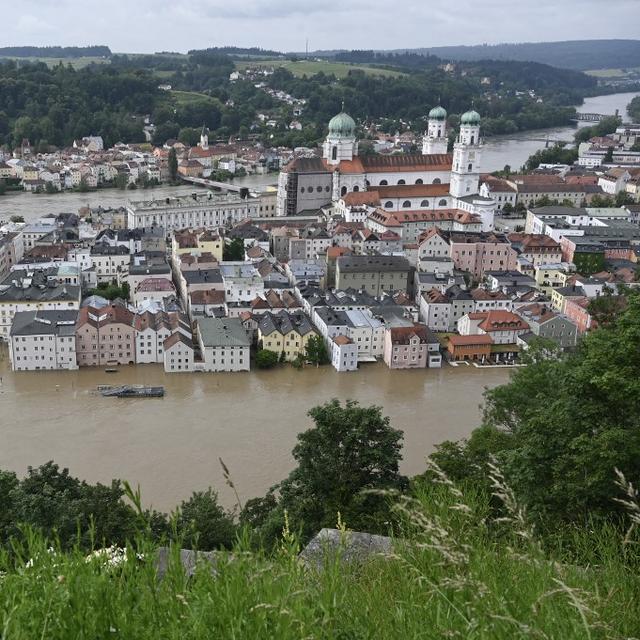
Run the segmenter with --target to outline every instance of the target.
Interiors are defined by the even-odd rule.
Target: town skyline
[[[471,0],[461,0],[453,11],[448,3],[438,0],[424,5],[411,0],[405,0],[395,7],[398,17],[397,22],[390,18],[388,5],[378,0],[365,3],[360,0],[327,11],[324,7],[282,0],[267,3],[261,0],[244,3],[240,6],[224,4],[218,0],[211,2],[153,2],[143,0],[135,5],[118,0],[104,13],[93,0],[82,3],[72,0],[54,4],[46,0],[39,0],[28,7],[9,6],[4,11],[7,22],[13,26],[4,46],[81,46],[104,43],[116,52],[149,53],[160,51],[183,51],[214,46],[260,47],[284,51],[304,51],[308,38],[310,51],[338,49],[393,49],[521,42],[548,42],[566,40],[569,33],[580,33],[582,39],[637,38],[636,19],[620,20],[619,15],[640,17],[640,8],[636,0],[613,0],[609,4],[610,11],[598,13],[596,0],[569,0],[560,6],[550,0],[519,6],[499,0],[484,3],[479,13]],[[67,29],[68,24],[91,22],[90,37],[79,38],[77,29]],[[146,24],[145,30],[131,29],[131,24]]]

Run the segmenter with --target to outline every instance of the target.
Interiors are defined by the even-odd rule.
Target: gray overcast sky
[[[115,52],[183,51],[220,45],[258,46],[280,50],[303,50],[308,36],[310,49],[359,48],[385,49],[444,45],[599,38],[640,38],[640,0],[464,0],[347,0],[326,2],[311,0],[109,0],[29,0],[25,2],[0,1],[3,24],[12,26],[0,35],[1,45],[75,45],[106,44]]]

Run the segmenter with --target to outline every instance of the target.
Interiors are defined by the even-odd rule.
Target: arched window
[[[420,178],[418,178],[415,182],[415,184],[423,184],[423,180]]]
[[[468,165],[468,171],[472,171],[473,169],[473,165],[474,164],[470,163]]]
[[[403,179],[399,179],[401,180],[398,180],[397,184],[400,185],[405,185],[406,183],[407,182]]]
[[[433,180],[433,184],[441,184],[441,180],[440,178],[436,178]]]
[[[388,185],[388,181],[386,180],[381,180],[379,184],[381,186],[386,186]]]
[[[475,138],[474,135],[471,135],[471,142],[470,142],[472,146],[475,142]]]
[[[322,192],[322,188],[321,186],[317,186],[316,190],[318,193]]]
[[[365,180],[365,183],[367,188],[370,187],[370,182],[369,180]]]
[[[441,199],[438,204],[440,205],[438,206],[447,206],[447,200],[445,199]]]
[[[427,200],[423,200],[422,202],[421,200],[420,206],[424,208],[428,208],[429,206],[429,201]]]
[[[359,192],[359,186],[357,185],[356,184],[353,188],[353,192]]]
[[[305,193],[305,187],[301,187],[300,190],[301,193]]]
[[[332,160],[336,160],[337,158],[337,146],[333,146],[332,151]]]
[[[344,185],[341,189],[341,194],[342,196],[346,195],[347,191],[347,187],[345,186]]]
[[[411,206],[411,201],[407,200],[403,202],[402,207],[405,208],[410,208]]]
[[[386,202],[385,203],[384,208],[387,209],[393,208],[393,203],[392,201],[388,201]]]

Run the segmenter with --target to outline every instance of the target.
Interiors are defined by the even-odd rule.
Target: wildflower
[[[64,583],[65,580],[65,576],[63,575],[58,575],[57,580],[57,582],[61,584]]]

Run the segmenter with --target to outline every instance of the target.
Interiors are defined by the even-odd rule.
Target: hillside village
[[[544,167],[536,172],[494,176],[481,173],[481,115],[472,109],[463,115],[452,153],[448,149],[447,113],[440,105],[431,110],[423,139],[380,136],[376,153],[361,154],[354,120],[344,111],[331,120],[322,149],[280,150],[274,154],[233,144],[210,144],[204,128],[198,145],[188,147],[172,140],[157,148],[122,145],[105,152],[100,138],[88,137],[52,157],[32,152],[27,141],[0,165],[0,178],[19,181],[24,189],[95,187],[123,176],[126,184],[169,180],[169,154],[175,150],[179,175],[204,186],[218,171],[251,173],[281,167],[277,187],[260,190],[230,188],[156,200],[131,198],[126,208],[43,216],[36,222],[9,221],[0,229],[0,338],[7,343],[14,371],[161,364],[167,373],[248,371],[254,366],[330,364],[339,372],[355,371],[370,362],[383,361],[390,369],[435,368],[447,365],[504,366],[517,365],[533,340],[543,337],[568,350],[599,322],[592,303],[601,297],[622,309],[626,288],[638,286],[637,248],[640,244],[640,205],[601,206],[606,196],[638,202],[640,174],[635,157],[601,158],[597,165],[579,161],[576,166]],[[616,133],[619,152],[636,144],[640,129],[636,124]],[[603,141],[592,140],[579,157],[596,156]],[[503,223],[511,215],[519,223],[513,229]]]

